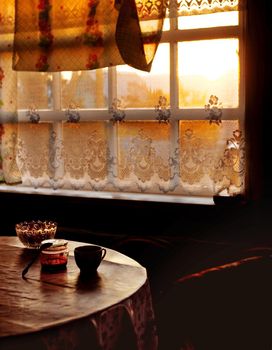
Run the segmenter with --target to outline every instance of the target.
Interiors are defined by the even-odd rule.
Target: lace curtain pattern
[[[167,0],[166,3],[156,0],[135,0],[137,6],[138,12],[141,18],[149,18],[153,16],[157,16],[161,11],[161,7],[166,6],[169,17],[176,16],[181,16],[192,15],[205,14],[223,11],[236,11],[242,8],[243,4],[243,1],[235,0],[177,0],[173,1]]]
[[[180,121],[180,141],[176,144],[170,140],[170,124],[160,124],[155,121],[140,122],[128,121],[115,126],[111,122],[49,123],[41,123],[37,124],[23,123],[19,124],[17,162],[21,173],[23,185],[28,186],[94,191],[126,191],[130,192],[193,195],[210,195],[224,191],[228,194],[235,194],[243,192],[244,188],[245,166],[244,162],[245,156],[244,138],[241,132],[237,121],[223,121],[220,127],[207,121]]]
[[[233,0],[180,0],[182,1],[177,1],[177,7],[178,15],[182,16],[187,15],[192,15],[212,13],[216,12],[225,11],[237,11],[241,6],[243,1]]]

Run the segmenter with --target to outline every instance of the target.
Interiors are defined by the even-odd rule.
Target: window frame
[[[170,131],[171,152],[174,151],[179,139],[179,121],[184,120],[205,120],[206,115],[204,108],[180,108],[178,97],[179,93],[178,89],[179,81],[177,70],[178,64],[178,42],[220,39],[237,38],[239,42],[239,77],[238,98],[239,104],[237,108],[223,108],[222,120],[238,120],[242,131],[244,130],[245,98],[245,47],[244,34],[245,16],[244,11],[239,11],[239,20],[238,25],[222,26],[208,28],[178,29],[178,18],[174,17],[170,18],[170,30],[163,32],[160,44],[169,43],[170,53],[170,72],[169,76],[170,84],[170,104],[171,108]],[[90,191],[90,193],[83,191],[66,190],[45,188],[37,188],[34,192],[36,193],[97,198],[108,198],[150,201],[203,204],[211,204],[210,199],[205,201],[202,197],[197,194],[193,196],[189,196],[178,194],[173,195],[157,193],[133,193],[125,192],[121,194],[117,194],[113,192]],[[53,79],[52,89],[53,93],[52,109],[49,110],[43,109],[38,110],[42,122],[49,122],[54,124],[54,129],[61,137],[61,132],[59,122],[66,122],[65,109],[61,109],[61,72],[56,73],[52,73]],[[79,109],[80,117],[80,121],[109,121],[111,117],[108,109],[117,96],[117,67],[108,67],[108,108],[98,109],[93,108],[85,109]],[[126,116],[125,120],[130,121],[144,121],[148,120],[155,121],[157,116],[155,108],[128,108],[125,110]],[[108,140],[114,156],[116,156],[116,147],[118,140],[118,125],[112,123],[111,127],[112,133]],[[18,117],[19,121],[25,122],[29,121],[27,114],[28,110],[23,109],[18,111]],[[22,186],[22,192],[29,193],[29,189]]]

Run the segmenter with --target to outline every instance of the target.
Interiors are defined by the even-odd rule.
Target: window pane
[[[170,29],[170,16],[169,7],[167,7],[166,10],[165,16],[163,24],[163,26],[162,30],[165,31],[169,31]]]
[[[182,42],[178,43],[178,67],[179,89],[179,107],[202,107],[208,102],[211,95],[216,95],[224,108],[233,108],[238,106],[239,74],[239,43],[238,39],[221,39],[217,40],[207,40],[187,42]]]
[[[17,159],[18,165],[22,178],[22,182],[24,186],[29,186],[40,187],[38,186],[46,187],[50,186],[50,180],[54,175],[54,166],[50,166],[50,160],[53,160],[52,153],[52,145],[48,140],[52,140],[53,130],[53,123],[18,123],[18,150]]]
[[[70,188],[71,187],[89,189],[94,189],[91,187],[96,186],[96,189],[103,188],[107,182],[108,170],[108,143],[107,126],[105,122],[82,122],[80,123],[63,123],[63,152],[62,150],[65,175],[64,187]]]
[[[117,66],[117,94],[119,98],[127,108],[154,108],[158,103],[159,96],[165,96],[169,102],[169,44],[161,44],[158,48],[152,67],[152,69],[150,73],[134,69],[128,66]]]
[[[69,72],[69,71],[61,73],[61,105],[62,109],[66,109],[72,104],[82,109],[91,108],[106,108],[108,101],[108,90],[107,73],[107,69],[96,69],[98,70]]]
[[[239,120],[224,120],[219,126],[214,123],[211,124],[207,121],[179,121],[180,162],[180,175],[182,184],[185,191],[197,195],[211,195],[221,193],[225,195],[242,193],[244,191],[245,177],[245,142],[243,133],[240,129]]]
[[[170,29],[170,19],[169,18],[165,18],[164,21],[163,25],[163,29],[161,30],[165,31],[169,31]]]
[[[52,93],[52,74],[47,73],[31,72],[18,72],[17,92],[18,94],[18,109],[28,109],[34,106],[38,109],[52,109],[53,98]]]
[[[169,159],[170,155],[170,125],[156,122],[157,121],[126,121],[128,122],[118,124],[118,177],[121,182],[120,186],[122,185],[130,191],[135,192],[143,191],[155,193],[169,190],[171,171]]]
[[[178,29],[187,29],[206,28],[224,26],[233,26],[238,25],[239,21],[239,15],[238,11],[230,11],[228,12],[221,12],[209,14],[197,15],[182,16],[178,18]]]

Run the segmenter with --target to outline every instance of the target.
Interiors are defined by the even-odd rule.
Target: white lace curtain
[[[109,122],[91,122],[69,123],[65,122],[51,123],[19,123],[18,130],[17,163],[22,179],[22,185],[38,188],[43,187],[58,189],[69,189],[91,191],[116,191],[192,195],[211,195],[215,192],[225,190],[230,193],[240,193],[244,187],[244,138],[239,130],[237,121],[223,121],[220,129],[216,124],[211,125],[206,121],[188,121],[180,122],[180,135],[178,143],[173,147],[170,138],[170,125],[149,121],[127,121],[116,126]],[[15,124],[5,124],[4,140],[12,139],[14,132]]]

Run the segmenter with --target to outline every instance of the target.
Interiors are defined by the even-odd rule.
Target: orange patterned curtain
[[[76,0],[15,0],[16,13],[13,67],[16,71],[48,71],[87,70],[124,64],[128,64],[135,68],[146,71],[151,70],[151,64],[160,40],[165,9],[166,0],[157,1],[156,10],[149,14],[143,16],[138,2],[134,0]]]
[[[12,69],[12,48],[14,24],[14,0],[1,0],[0,3],[0,182],[4,181],[7,183],[15,183],[19,182],[21,177],[17,166],[16,159],[17,129],[18,126],[17,121],[17,75]]]

